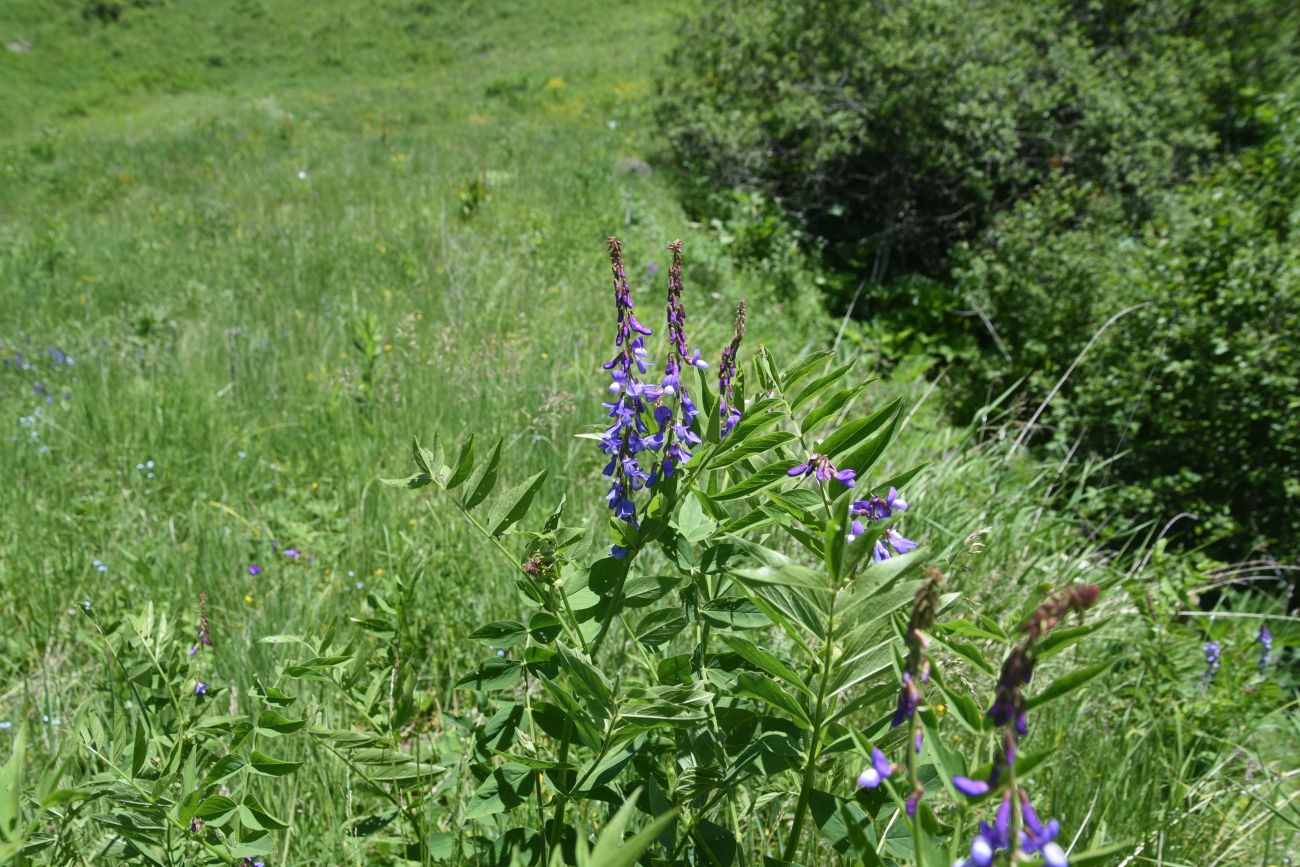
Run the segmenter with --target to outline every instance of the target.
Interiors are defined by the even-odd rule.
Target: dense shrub
[[[1100,456],[1121,455],[1111,468],[1126,485],[1121,503],[1108,498],[1108,508],[1135,511],[1166,519],[1184,510],[1197,514],[1199,535],[1223,542],[1223,551],[1239,556],[1259,543],[1276,553],[1295,553],[1300,530],[1300,438],[1293,417],[1300,404],[1300,237],[1300,142],[1295,125],[1295,97],[1275,101],[1260,117],[1277,129],[1272,138],[1159,200],[1153,217],[1132,229],[1121,217],[1114,196],[1062,178],[997,222],[988,240],[960,251],[957,274],[973,305],[987,317],[1012,363],[999,356],[965,371],[973,406],[1024,376],[1033,402],[1040,401],[1106,319],[1131,305],[1147,304],[1123,317],[1097,341],[1046,414],[1050,422]]]
[[[683,169],[712,189],[735,187],[763,191],[836,252],[837,258],[879,284],[890,270],[938,271],[950,246],[1058,171],[1114,191],[1126,208],[1142,212],[1152,191],[1184,176],[1216,145],[1213,128],[1223,109],[1215,101],[1228,87],[1234,54],[1221,46],[1223,26],[1250,11],[1251,3],[1217,4],[1212,15],[1191,2],[1026,4],[1009,0],[868,3],[863,0],[763,0],[712,4],[672,58],[673,73],[663,84],[663,113],[667,134]]]

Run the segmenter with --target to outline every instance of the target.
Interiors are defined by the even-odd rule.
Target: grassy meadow
[[[482,696],[454,684],[494,649],[467,637],[481,623],[519,617],[514,567],[430,492],[393,491],[376,480],[410,473],[410,439],[504,438],[498,474],[509,485],[547,467],[537,512],[566,497],[569,521],[596,526],[605,520],[603,455],[578,433],[599,422],[614,329],[605,237],[620,236],[640,299],[667,289],[667,242],[685,240],[685,299],[694,337],[713,357],[730,336],[736,302],[749,302],[748,350],[765,344],[780,361],[838,343],[842,328],[807,285],[736,261],[717,227],[687,219],[661,158],[651,101],[664,58],[684,23],[675,4],[374,2],[87,3],[11,0],[0,7],[0,178],[0,765],[25,728],[31,848],[7,851],[16,864],[221,863],[197,847],[158,855],[109,822],[93,822],[94,800],[41,799],[105,772],[84,750],[97,737],[131,740],[133,696],[119,641],[129,617],[153,609],[146,632],[192,644],[202,592],[213,643],[186,664],[225,713],[246,712],[278,669],[331,629],[409,683],[415,706],[399,744],[442,767],[424,800],[393,799],[346,761],[286,736],[272,752],[308,763],[294,776],[261,784],[261,802],[285,820],[254,854],[274,865],[392,864],[411,854],[408,823],[421,822],[430,846],[413,861],[461,860],[452,840],[497,837],[492,821],[466,820],[459,806],[477,786],[466,746],[489,710]],[[1072,504],[1084,496],[1061,465],[1010,447],[1016,435],[991,411],[978,432],[945,421],[943,391],[923,365],[901,364],[866,390],[851,409],[862,414],[901,396],[904,420],[881,477],[927,463],[908,489],[910,536],[925,540],[968,616],[1016,619],[1031,595],[1079,579],[1103,585],[1103,629],[1046,667],[1119,659],[1117,670],[1043,715],[1036,734],[1056,751],[1040,773],[1040,794],[1066,827],[1107,850],[1094,864],[1282,864],[1297,844],[1296,720],[1287,682],[1254,674],[1254,619],[1269,603],[1251,598],[1210,626],[1225,648],[1218,692],[1201,690],[1203,619],[1172,614],[1227,572],[1156,543],[1154,518],[1115,515],[1121,543],[1092,543]],[[297,711],[334,730],[355,729],[363,717],[354,697],[305,680]],[[949,683],[983,699],[991,675],[951,653]],[[747,838],[752,853],[779,831],[779,798],[754,807],[772,826]],[[831,849],[811,848],[801,863],[851,863]],[[611,665],[638,652],[631,638],[613,637]],[[1295,640],[1277,620],[1279,648]]]

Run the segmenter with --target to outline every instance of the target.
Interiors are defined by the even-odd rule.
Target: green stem
[[[793,860],[798,845],[816,777],[816,762],[818,757],[821,737],[826,718],[825,711],[826,695],[830,681],[830,667],[833,648],[834,618],[834,607],[832,603],[827,625],[820,663],[820,679],[807,760],[804,769],[799,797],[791,830],[782,859],[788,862]]]

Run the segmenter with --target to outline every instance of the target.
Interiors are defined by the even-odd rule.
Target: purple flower
[[[908,817],[914,819],[919,805],[919,801],[924,793],[920,788],[912,792],[906,800],[905,807]]]
[[[205,695],[207,691],[207,685],[201,681],[196,681],[196,685],[194,691],[195,695]]]
[[[850,506],[849,513],[852,520],[847,538],[851,543],[866,530],[861,519],[871,522],[883,520],[908,509],[906,501],[900,498],[896,488],[890,487],[887,497],[883,498],[874,496],[867,499],[853,501]],[[872,553],[873,561],[878,562],[888,559],[896,554],[906,553],[918,547],[918,543],[905,537],[892,528],[887,528],[880,539],[875,542]]]
[[[258,563],[251,563],[248,567],[247,571],[250,576],[256,576],[262,573],[263,569]]]
[[[971,798],[980,797],[986,794],[990,791],[990,785],[987,781],[977,780],[961,775],[952,776],[952,782],[955,788],[964,795]]]
[[[913,677],[909,671],[903,671],[899,695],[896,710],[892,720],[892,727],[897,727],[907,720],[912,718],[920,702],[921,696]]]
[[[1209,641],[1204,644],[1204,651],[1206,662],[1206,669],[1202,676],[1202,682],[1204,687],[1210,686],[1213,682],[1216,673],[1220,665],[1221,648],[1219,641]]]
[[[286,548],[283,552],[283,556],[293,559],[298,559],[300,556],[300,552],[294,548]]]
[[[1261,625],[1256,638],[1256,642],[1261,646],[1261,654],[1258,665],[1258,669],[1261,674],[1265,671],[1271,660],[1271,653],[1273,645],[1273,639],[1271,631],[1266,623]]]
[[[875,788],[892,775],[895,769],[886,756],[877,748],[873,747],[872,752],[872,764],[862,771],[857,780],[858,788]]]
[[[791,477],[804,477],[812,475],[820,482],[828,482],[833,479],[850,488],[855,486],[856,471],[850,469],[838,470],[826,456],[813,452],[805,462],[794,467],[787,471],[787,475]]]

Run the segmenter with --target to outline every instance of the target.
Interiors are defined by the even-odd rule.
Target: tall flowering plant
[[[906,492],[919,469],[884,471],[883,459],[901,424],[901,399],[857,411],[866,383],[852,380],[852,366],[821,350],[782,367],[762,344],[742,360],[748,313],[742,303],[714,380],[688,330],[682,244],[672,243],[662,339],[639,317],[624,264],[622,245],[610,238],[615,353],[605,359],[605,422],[587,434],[602,451],[606,506],[613,515],[604,526],[573,518],[573,504],[563,499],[536,530],[519,528],[533,501],[545,488],[545,470],[505,491],[496,491],[500,443],[483,459],[469,436],[452,456],[439,439],[414,449],[418,472],[391,485],[435,488],[512,568],[525,617],[488,623],[469,636],[486,644],[486,659],[459,680],[482,712],[456,818],[462,855],[499,858],[505,840],[519,863],[560,863],[579,850],[584,829],[605,821],[608,803],[628,802],[647,818],[641,830],[626,829],[618,863],[656,865],[801,862],[822,844],[874,865],[894,823],[904,821],[914,836],[910,852],[890,859],[935,865],[939,846],[955,846],[959,831],[938,823],[922,784],[936,756],[946,756],[926,694],[932,687],[947,691],[930,656],[933,640],[944,640],[942,614],[957,600],[936,569],[919,574],[926,555]],[[856,744],[864,754],[855,793],[838,787]],[[884,713],[884,730],[863,728]],[[650,374],[656,358],[664,358],[662,374]]]

